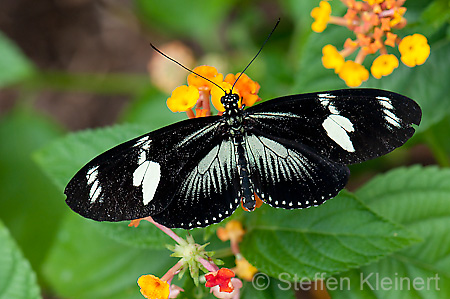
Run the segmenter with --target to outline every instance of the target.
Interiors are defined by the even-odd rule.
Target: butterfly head
[[[221,102],[225,109],[225,112],[230,111],[235,111],[239,110],[238,101],[239,103],[239,95],[231,92],[232,91],[228,92],[221,98]]]

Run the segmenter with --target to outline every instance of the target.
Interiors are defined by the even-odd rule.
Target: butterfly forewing
[[[141,218],[158,213],[165,209],[173,199],[178,186],[184,182],[184,177],[191,168],[216,145],[222,143],[222,123],[219,117],[210,117],[183,121],[139,137],[117,146],[98,156],[83,167],[70,181],[65,190],[67,204],[75,211],[85,217],[101,221],[117,221]]]
[[[234,146],[231,138],[224,138],[223,141],[212,149],[199,161],[195,167],[191,168],[180,185],[171,202],[167,208],[159,214],[152,216],[155,221],[169,227],[191,228],[196,227],[201,227],[216,223],[231,215],[239,205],[240,200],[237,196],[237,191],[239,188],[239,180],[236,163]]]
[[[387,153],[406,142],[414,134],[414,129],[411,125],[420,123],[421,115],[420,107],[412,100],[404,96],[387,91],[370,89],[350,89],[288,96],[276,99],[257,105],[246,110],[248,126],[260,132],[298,142],[311,148],[318,153],[332,160],[346,164],[356,163],[377,157]]]
[[[288,209],[306,208],[310,206],[321,204],[326,200],[335,196],[347,183],[349,171],[345,165],[331,161],[319,155],[307,147],[277,137],[265,135],[265,136],[250,132],[245,138],[246,153],[251,176],[255,186],[255,190],[259,197],[272,206]]]

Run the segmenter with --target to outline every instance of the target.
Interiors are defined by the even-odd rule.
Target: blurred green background
[[[151,272],[161,276],[176,260],[151,258],[156,255],[168,256],[163,248],[150,250],[113,241],[116,236],[107,235],[96,225],[75,215],[65,204],[61,183],[51,181],[38,166],[40,149],[72,131],[108,126],[116,123],[133,124],[137,135],[185,118],[185,114],[174,114],[167,109],[165,102],[172,89],[186,82],[187,72],[150,50],[149,41],[190,68],[204,63],[214,66],[223,74],[241,71],[257,51],[279,17],[281,23],[259,57],[246,73],[261,85],[260,96],[263,100],[288,94],[345,88],[344,82],[321,65],[322,47],[330,43],[340,49],[347,37],[353,37],[350,31],[332,25],[319,35],[310,30],[312,19],[309,14],[319,1],[280,0],[276,1],[211,1],[139,0],[132,1],[46,0],[1,0],[0,8],[0,298],[40,298],[41,294],[45,298],[142,298],[134,281],[140,274]],[[418,32],[427,36],[432,53],[425,65],[409,68],[401,64],[393,74],[378,80],[371,77],[363,86],[387,89],[404,94],[418,101],[423,110],[423,119],[416,135],[407,146],[383,158],[353,167],[349,188],[353,190],[377,173],[402,165],[416,164],[450,166],[450,8],[447,0],[424,1],[408,0],[406,4],[408,26],[397,34],[402,36]],[[81,164],[73,151],[60,146],[54,156],[68,155]],[[345,8],[337,1],[333,1],[333,15],[343,15]],[[117,141],[133,136],[118,136]]]

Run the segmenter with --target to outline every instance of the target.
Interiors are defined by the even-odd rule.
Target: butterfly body
[[[270,206],[288,209],[303,208],[319,205],[338,194],[348,181],[349,171],[345,164],[357,163],[388,153],[408,140],[415,133],[411,124],[420,124],[421,114],[419,106],[412,100],[396,93],[373,89],[352,89],[288,96],[271,100],[244,110],[238,107],[239,95],[228,93],[221,99],[225,109],[223,115],[186,120],[149,133],[117,146],[93,159],[78,172],[66,187],[67,203],[75,211],[85,217],[101,221],[121,221],[152,216],[154,220],[169,227],[195,228],[216,223],[231,215],[240,204],[250,211],[256,207],[255,194]]]

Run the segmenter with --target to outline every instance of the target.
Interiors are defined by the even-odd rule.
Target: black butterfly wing
[[[168,227],[190,228],[207,226],[211,224],[220,222],[223,219],[231,215],[239,205],[240,200],[237,196],[237,190],[239,190],[239,176],[237,172],[237,167],[235,153],[235,149],[231,138],[224,135],[223,141],[216,145],[199,161],[195,167],[189,169],[188,173],[180,183],[179,187],[168,207],[158,214],[152,216],[154,220]]]
[[[332,160],[346,164],[357,163],[383,155],[404,144],[414,134],[414,129],[411,125],[420,123],[421,117],[421,110],[417,103],[407,97],[391,92],[374,89],[349,89],[289,96],[278,98],[246,109],[246,126],[260,133],[295,141],[309,147],[318,153]]]
[[[100,221],[119,221],[140,218],[159,213],[168,207],[177,194],[176,201],[183,201],[188,202],[195,199],[178,191],[178,186],[185,182],[185,178],[210,151],[222,143],[223,137],[223,123],[219,117],[209,117],[186,120],[152,132],[119,145],[98,156],[87,164],[71,179],[64,192],[67,196],[66,203],[76,212],[85,217]],[[232,180],[222,182],[229,190]],[[227,192],[223,195],[219,194],[217,200],[221,200],[221,196],[230,196]],[[180,213],[190,214],[191,210],[185,210]]]
[[[271,206],[292,209],[305,208],[322,204],[324,201],[337,195],[340,190],[346,185],[349,175],[349,170],[345,165],[330,160],[318,154],[306,146],[292,141],[267,135],[261,135],[255,132],[249,132],[245,137],[245,146],[250,176],[258,196]]]

